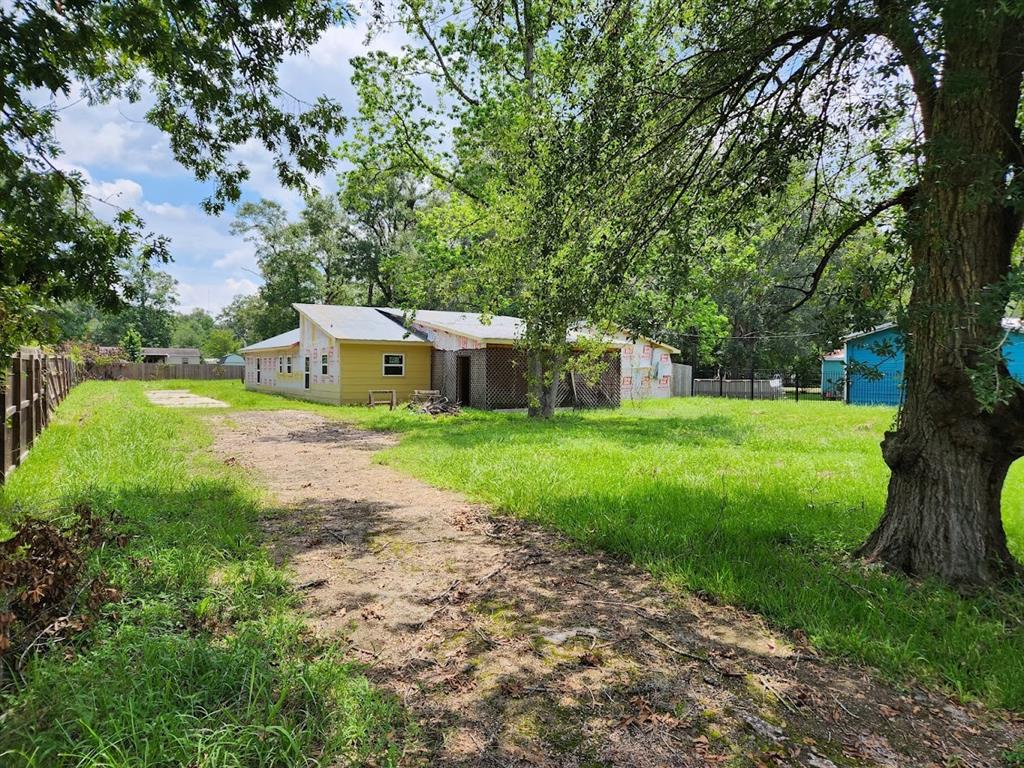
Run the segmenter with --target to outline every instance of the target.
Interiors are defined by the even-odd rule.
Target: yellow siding
[[[430,389],[431,347],[426,345],[394,343],[355,344],[342,341],[340,345],[342,403],[366,403],[369,389],[395,390],[399,401],[409,400],[414,389]],[[383,354],[405,354],[405,371],[403,377],[383,376]]]

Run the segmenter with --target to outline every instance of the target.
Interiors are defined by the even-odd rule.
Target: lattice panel
[[[439,391],[443,397],[452,402],[457,402],[457,353],[453,351],[435,350],[432,353],[431,388]]]
[[[505,408],[525,408],[527,404],[527,391],[526,372],[527,358],[525,352],[511,347],[487,347],[486,351],[486,407],[490,409]]]
[[[620,381],[621,363],[619,354],[609,352],[604,355],[605,366],[596,381],[588,382],[581,375],[565,375],[560,383],[558,404],[562,407],[592,408],[597,407],[618,407],[621,399],[621,386]]]

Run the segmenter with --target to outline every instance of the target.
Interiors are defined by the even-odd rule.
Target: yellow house
[[[299,328],[242,348],[241,353],[245,360],[245,384],[247,389],[289,396],[331,404],[366,403],[371,390],[393,391],[398,401],[408,400],[415,390],[430,389],[432,343],[423,336],[374,308],[326,305],[294,304],[299,316]]]
[[[485,409],[525,407],[527,403],[526,354],[519,344],[526,324],[518,317],[463,312],[419,310],[409,313],[393,308],[295,304],[300,327],[244,348],[246,388],[333,404],[366,404],[371,391],[393,392],[397,401],[409,400],[415,390],[435,390],[452,402]],[[674,347],[624,333],[604,335],[606,366],[600,376],[591,382],[569,371],[560,383],[559,405],[577,407],[618,406],[622,399],[670,396]],[[579,326],[567,334],[568,342],[598,333]]]

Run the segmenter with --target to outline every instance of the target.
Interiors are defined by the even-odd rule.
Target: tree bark
[[[561,355],[553,352],[547,355],[547,365],[544,373],[543,396],[541,414],[544,419],[554,416],[558,401],[562,363]]]
[[[528,416],[532,418],[542,417],[544,397],[544,370],[542,353],[539,349],[531,348],[527,350],[527,388],[528,404],[527,408]]]
[[[1001,284],[1011,267],[1011,251],[1021,229],[1021,216],[1008,202],[1007,169],[1021,158],[1020,136],[1015,123],[1020,100],[1024,37],[1015,21],[996,9],[997,4],[962,1],[956,14],[946,15],[946,57],[942,81],[929,108],[922,179],[909,212],[914,281],[905,331],[905,399],[896,430],[885,434],[883,456],[892,471],[884,517],[859,554],[913,574],[935,576],[956,586],[988,583],[1017,569],[1007,546],[1001,518],[1001,495],[1006,474],[1013,460],[1024,454],[1024,399],[1015,387],[991,408],[980,403],[970,373],[988,361],[996,375],[1009,383],[1008,372],[997,351],[1003,335],[999,324],[1006,303]]]

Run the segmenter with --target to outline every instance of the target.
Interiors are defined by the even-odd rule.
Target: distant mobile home
[[[198,364],[202,362],[202,356],[200,350],[196,348],[174,348],[142,347],[142,361],[149,363],[178,364]]]
[[[822,393],[825,398],[827,389],[850,404],[869,405],[900,405],[904,395],[904,336],[894,323],[887,323],[877,327],[845,337],[843,348],[825,357],[822,363]],[[1007,318],[1002,323],[1007,335],[1001,349],[1010,374],[1019,381],[1024,381],[1024,326],[1019,319]]]
[[[524,328],[523,320],[509,316],[484,316],[472,313],[419,310],[409,316],[397,309],[327,305],[296,304],[299,328],[243,348],[246,388],[335,404],[366,403],[371,391],[394,392],[397,400],[408,400],[416,390],[436,390],[449,400],[484,409],[525,407],[527,403],[526,356],[517,345]],[[617,406],[622,400],[671,396],[671,355],[677,349],[645,338],[632,339],[623,334],[605,338],[607,367],[598,381],[591,382],[571,374],[564,377],[560,387],[560,405]],[[592,334],[574,330],[567,341],[586,336],[593,338]]]

